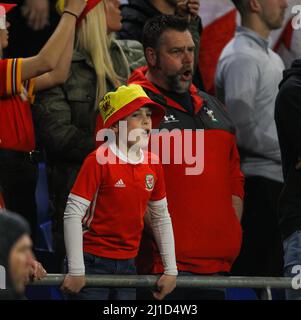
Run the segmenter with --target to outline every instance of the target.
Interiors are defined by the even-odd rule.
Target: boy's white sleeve
[[[164,199],[157,201],[149,201],[147,211],[153,232],[154,237],[158,246],[163,264],[164,268],[164,274],[169,275],[178,275],[175,253],[175,248],[173,230],[170,216],[168,210],[167,201],[165,197]]]
[[[64,237],[67,256],[68,264],[68,274],[75,276],[80,276],[85,274],[85,268],[83,254],[83,239],[82,224],[82,220],[89,206],[90,202],[87,200],[77,196],[71,193],[68,198],[67,204],[64,215]]]

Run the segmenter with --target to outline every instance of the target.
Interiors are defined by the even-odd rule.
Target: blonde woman
[[[127,40],[116,41],[113,33],[121,29],[121,16],[119,8],[119,0],[88,0],[86,8],[78,21],[77,37],[70,74],[65,84],[44,92],[37,97],[34,111],[36,127],[39,138],[45,148],[48,162],[50,193],[54,210],[53,215],[54,242],[58,260],[60,263],[65,255],[63,235],[63,215],[68,195],[84,159],[95,147],[95,124],[98,111],[97,106],[106,92],[113,91],[121,84],[125,83],[131,71],[137,67],[144,64],[144,56],[141,44],[135,41]],[[64,11],[64,3],[60,0],[59,5],[60,10]]]

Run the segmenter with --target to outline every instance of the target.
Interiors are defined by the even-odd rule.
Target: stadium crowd
[[[40,163],[46,163],[50,217],[52,222],[53,252],[52,258],[53,273],[67,273],[60,289],[68,300],[133,300],[137,299],[180,300],[225,300],[225,289],[199,288],[176,288],[177,275],[237,276],[294,277],[294,266],[301,265],[301,152],[299,144],[301,116],[301,60],[295,60],[287,70],[280,56],[271,49],[269,39],[271,32],[283,26],[288,0],[232,0],[241,18],[233,39],[225,46],[218,60],[215,77],[215,94],[206,92],[199,55],[202,44],[202,23],[199,13],[201,0],[82,0],[58,0],[56,4],[48,0],[31,0],[9,1],[0,2],[0,265],[6,269],[6,290],[0,290],[0,299],[23,299],[26,285],[47,276],[48,266],[41,264],[35,256],[39,228],[36,195]],[[125,288],[90,288],[85,286],[87,274],[159,275],[156,290]],[[300,292],[287,288],[286,299],[300,299]]]

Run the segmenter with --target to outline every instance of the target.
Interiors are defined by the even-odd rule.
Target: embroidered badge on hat
[[[104,97],[101,110],[101,113],[103,117],[104,122],[106,122],[109,117],[117,110],[119,109],[119,107],[118,105],[115,109],[113,105],[112,107],[111,101],[111,97],[108,95]]]

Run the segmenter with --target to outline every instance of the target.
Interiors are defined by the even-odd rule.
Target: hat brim
[[[104,128],[108,128],[110,127],[117,122],[125,118],[130,115],[137,110],[145,106],[151,107],[152,111],[152,116],[151,114],[152,122],[152,128],[158,128],[165,115],[165,108],[159,104],[156,103],[149,98],[147,97],[140,97],[131,102],[127,105],[124,106],[114,114],[105,122],[104,127]]]

